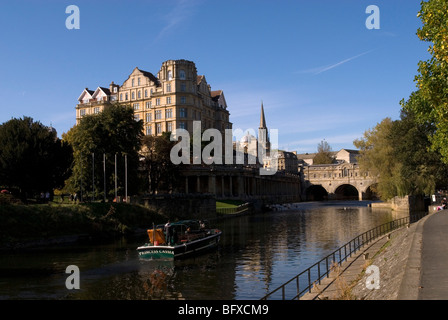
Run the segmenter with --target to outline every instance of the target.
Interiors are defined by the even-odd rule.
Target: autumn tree
[[[354,145],[360,149],[360,155],[358,159],[361,169],[369,172],[370,176],[377,179],[377,184],[373,186],[374,191],[384,200],[390,199],[396,196],[431,194],[438,187],[442,186],[447,177],[447,166],[443,164],[438,153],[430,150],[430,143],[428,136],[435,129],[432,125],[418,123],[413,113],[403,110],[399,120],[393,121],[389,118],[384,119],[372,129],[365,132],[363,138],[354,141]]]
[[[334,153],[332,151],[331,147],[328,143],[327,141],[323,140],[318,144],[317,148],[317,152],[313,160],[313,164],[329,164],[334,163],[335,159]]]

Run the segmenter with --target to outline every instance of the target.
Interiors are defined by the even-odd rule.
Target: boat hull
[[[178,259],[190,256],[201,253],[205,251],[213,249],[217,247],[221,236],[221,231],[216,231],[216,232],[205,237],[180,244],[172,246],[161,245],[159,246],[149,245],[145,245],[137,248],[138,253],[140,258],[147,259]]]

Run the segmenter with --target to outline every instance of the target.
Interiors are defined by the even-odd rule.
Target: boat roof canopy
[[[199,227],[199,221],[197,220],[182,220],[180,221],[170,222],[170,225],[173,226],[180,225],[184,225],[188,227],[200,228]],[[161,224],[156,226],[158,227],[156,228],[160,228],[164,226],[166,224]]]

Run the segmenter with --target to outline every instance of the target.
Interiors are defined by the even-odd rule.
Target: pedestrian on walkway
[[[172,234],[172,230],[171,225],[169,219],[168,221],[165,225],[165,232],[166,244],[169,245],[171,244]]]

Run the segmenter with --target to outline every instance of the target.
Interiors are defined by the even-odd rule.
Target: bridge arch
[[[359,192],[357,188],[351,184],[345,183],[347,184],[342,184],[335,188],[333,198],[336,200],[359,200]]]
[[[318,201],[327,200],[328,198],[328,193],[326,189],[321,185],[310,185],[306,190],[306,199],[309,201]]]
[[[363,200],[378,200],[379,198],[378,194],[375,192],[375,188],[376,184],[371,184],[373,185],[368,186],[363,192],[362,196]]]

